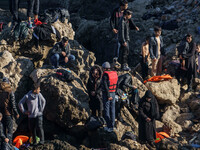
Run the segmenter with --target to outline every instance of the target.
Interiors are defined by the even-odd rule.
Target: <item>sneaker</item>
[[[114,131],[113,130],[112,128],[104,127],[104,131],[109,132],[109,133]]]
[[[29,29],[33,29],[32,22],[30,20],[28,23],[28,27]]]
[[[125,71],[131,71],[130,67],[128,67],[128,64],[124,64],[122,70]]]

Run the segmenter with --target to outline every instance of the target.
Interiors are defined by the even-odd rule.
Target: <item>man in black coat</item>
[[[9,142],[9,141],[8,137],[7,139],[4,133],[3,124],[2,125],[1,121],[3,117],[2,113],[0,113],[0,139],[1,143],[0,148],[2,150],[7,150],[7,145],[5,144]]]
[[[187,79],[188,88],[187,91],[188,92],[192,91],[192,83],[193,79],[197,76],[196,71],[195,53],[196,49],[196,43],[194,43],[192,39],[192,35],[191,34],[187,34],[185,38],[186,39],[187,37],[187,40],[183,40],[182,42],[186,42],[181,45],[184,45],[185,52],[186,53],[181,55],[182,59],[186,60],[185,61],[185,66],[187,70],[186,71],[181,69],[180,67],[177,71],[177,74],[176,75],[179,82],[181,76],[182,77],[186,77]]]
[[[92,115],[95,116],[102,117],[103,105],[102,99],[101,82],[102,72],[100,67],[96,65],[92,67],[89,74],[89,78],[87,84],[87,88],[90,99],[89,104],[89,106],[92,112]],[[96,112],[98,111],[98,116]]]
[[[19,22],[20,22],[18,11],[19,7],[20,0],[9,0],[9,8],[11,13],[13,17],[12,26],[12,31],[18,23]]]
[[[119,32],[118,30],[119,41],[121,45],[122,55],[122,69],[125,71],[130,71],[130,68],[128,67],[128,63],[129,47],[130,38],[129,33],[130,29],[134,29],[138,31],[139,31],[139,28],[134,24],[132,18],[131,20],[132,15],[132,11],[131,11],[127,9],[127,10],[124,11],[124,15],[122,19],[120,20],[119,25]]]
[[[123,18],[123,14],[124,12],[128,7],[128,2],[127,0],[123,0],[121,1],[120,2],[120,7],[115,8],[111,16],[110,21],[110,25],[113,33],[116,40],[116,45],[114,47],[115,52],[114,56],[116,60],[118,59],[119,55],[120,44],[119,41],[118,37],[119,23],[122,18]]]
[[[139,140],[142,142],[147,142],[150,146],[155,147],[154,143],[153,143],[156,138],[156,128],[155,119],[158,119],[159,117],[159,109],[158,104],[156,99],[151,92],[151,91],[148,90],[145,94],[145,95],[142,99],[139,105]]]

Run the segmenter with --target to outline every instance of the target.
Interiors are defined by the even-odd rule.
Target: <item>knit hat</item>
[[[109,62],[104,62],[102,65],[103,68],[106,69],[110,69],[111,67]]]

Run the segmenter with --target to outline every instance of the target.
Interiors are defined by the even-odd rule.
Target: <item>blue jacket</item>
[[[158,46],[157,41],[155,36],[154,36],[150,38],[149,46],[149,50],[151,59],[159,58],[158,57]],[[163,42],[162,36],[160,36],[160,50],[162,55],[164,55],[164,51]]]

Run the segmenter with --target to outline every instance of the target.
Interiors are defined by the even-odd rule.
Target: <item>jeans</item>
[[[116,42],[114,46],[114,53],[115,51],[114,57],[117,57],[118,59],[119,55],[119,52],[121,44],[120,43],[118,38],[118,34],[115,34],[115,38]]]
[[[52,55],[50,59],[51,63],[54,67],[58,68],[60,64],[63,65],[65,65],[66,64],[64,60],[65,58],[66,57],[62,57],[58,54],[53,54],[55,55]],[[68,57],[69,61],[75,61],[75,56],[73,55],[71,55]]]
[[[110,96],[114,99],[111,100],[108,100],[106,93],[103,93],[103,97],[104,109],[104,117],[106,121],[108,129],[109,128],[113,128],[115,124],[115,93],[113,92],[111,94],[110,92]]]
[[[40,142],[44,142],[44,137],[43,122],[43,116],[39,116],[35,118],[29,118],[29,126],[30,136],[32,136],[33,142],[34,143],[36,143],[36,136],[37,134],[36,135],[37,128],[39,132]]]
[[[148,75],[148,66],[147,57],[146,55],[145,60],[146,61],[144,64],[143,57],[141,61],[142,73],[142,78],[145,79]]]
[[[9,0],[9,7],[10,11],[13,16],[13,21],[15,22],[19,22],[19,17],[18,12],[19,4],[20,0]]]
[[[28,5],[27,16],[30,17],[31,17],[32,13],[34,13],[34,15],[38,15],[39,13],[39,9],[40,1],[38,0],[28,0]]]
[[[6,136],[9,140],[10,143],[12,143],[13,131],[13,121],[12,116],[7,116],[5,114],[2,120],[3,125],[4,129],[4,132]],[[7,133],[6,135],[6,131],[7,129]]]

